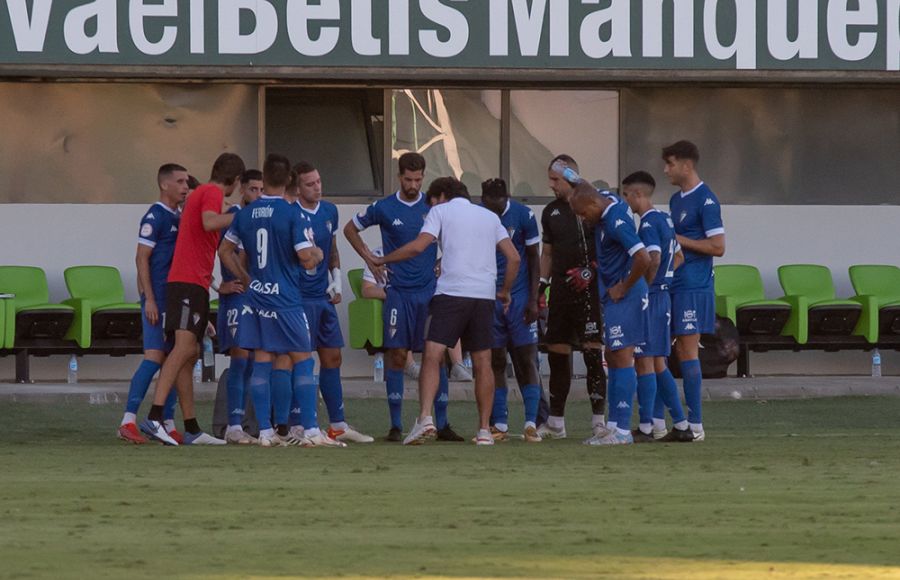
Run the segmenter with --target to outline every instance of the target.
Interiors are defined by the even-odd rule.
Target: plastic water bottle
[[[466,352],[463,361],[463,365],[468,369],[472,369],[472,361],[471,356],[469,352]]]
[[[882,377],[881,362],[881,357],[879,349],[875,348],[872,354],[872,364],[871,377]]]
[[[78,380],[78,364],[76,355],[72,354],[70,358],[68,365],[67,384],[77,384]]]
[[[215,354],[213,350],[213,343],[211,337],[207,335],[204,337],[202,345],[203,359],[203,367],[213,367],[215,363]]]
[[[384,353],[376,353],[374,360],[374,367],[373,382],[380,383],[384,382]]]
[[[202,363],[199,357],[194,366],[192,376],[193,383],[197,384],[202,381]]]

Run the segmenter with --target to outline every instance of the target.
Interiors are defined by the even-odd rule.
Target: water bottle
[[[215,354],[213,348],[213,343],[211,337],[207,335],[204,337],[202,345],[203,359],[203,367],[213,367],[215,364]]]
[[[879,349],[875,348],[872,354],[872,364],[871,377],[882,377],[881,364],[881,357]]]
[[[471,356],[469,352],[466,352],[463,361],[463,365],[468,369],[472,369],[472,361]]]
[[[68,365],[67,384],[77,384],[78,380],[78,364],[76,355],[72,354],[70,358]]]
[[[384,353],[376,353],[374,361],[374,369],[373,382],[380,383],[384,382]]]
[[[202,364],[199,357],[194,366],[192,376],[193,383],[197,384],[202,381]]]

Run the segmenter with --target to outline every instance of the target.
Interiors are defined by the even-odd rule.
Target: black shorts
[[[554,301],[551,294],[546,332],[543,338],[543,344],[566,344],[577,348],[586,343],[602,343],[602,312],[596,293],[592,291],[586,291],[561,300]]]
[[[452,348],[458,341],[462,340],[462,349],[469,352],[475,352],[491,349],[493,341],[494,300],[458,297],[445,295],[435,295],[430,301],[429,312],[425,325],[425,339]]]
[[[167,337],[174,339],[175,330],[188,330],[197,337],[198,342],[202,341],[207,328],[210,307],[208,291],[201,286],[195,284],[176,282],[167,283],[165,329]]]

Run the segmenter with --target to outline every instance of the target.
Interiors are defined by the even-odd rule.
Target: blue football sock
[[[639,406],[639,424],[651,424],[656,401],[657,388],[656,375],[652,373],[637,377],[637,394]]]
[[[508,425],[508,387],[495,387],[494,396],[490,422],[491,425],[501,424]]]
[[[541,397],[541,389],[540,385],[524,385],[521,389],[524,404],[525,420],[527,422],[537,423],[538,413]]]
[[[287,425],[292,401],[292,376],[291,371],[284,369],[277,369],[272,371],[271,377],[272,401],[274,412],[274,421],[276,425]]]
[[[241,426],[245,413],[244,403],[245,399],[245,374],[248,364],[248,360],[240,358],[231,358],[226,387],[228,414],[228,422],[229,426]]]
[[[134,374],[130,384],[126,406],[126,412],[130,413],[137,414],[140,406],[144,399],[155,374],[162,366],[158,363],[144,359]],[[175,392],[174,387],[172,392]]]
[[[433,404],[434,410],[434,418],[436,429],[442,429],[449,424],[448,414],[449,394],[449,380],[446,366],[441,364],[439,370],[439,389]]]
[[[321,393],[327,409],[330,423],[339,423],[345,421],[344,406],[340,373],[340,368],[320,368],[319,389]]]
[[[313,374],[315,363],[314,359],[310,358],[294,365],[293,370],[293,390],[295,394],[295,399],[299,402],[300,412],[300,422],[304,429],[313,429],[318,428],[317,413],[318,393],[318,389],[314,379]]]
[[[692,360],[681,361],[680,365],[682,373],[685,399],[688,409],[688,421],[691,423],[702,423],[702,374],[700,362],[697,358]]]
[[[610,376],[614,377],[612,382],[615,386],[615,398],[610,398],[610,404],[615,406],[615,413],[610,413],[615,419],[618,429],[625,430],[630,429],[634,398],[637,387],[637,379],[635,369],[632,367],[619,369],[610,369]]]
[[[271,385],[272,363],[268,363],[254,362],[250,383],[250,388],[257,420],[260,430],[272,429],[271,416]]]
[[[385,369],[385,373],[387,396],[390,413],[391,427],[402,429],[402,404],[404,388],[404,376],[402,370]]]
[[[662,406],[669,409],[673,423],[678,423],[685,420],[685,416],[676,382],[670,370],[667,368],[662,372],[657,374],[657,399],[662,402]],[[665,419],[664,408],[660,412],[659,408],[654,414],[655,418]]]
[[[163,420],[174,420],[177,402],[177,388],[173,387],[168,394],[164,404],[163,415]]]

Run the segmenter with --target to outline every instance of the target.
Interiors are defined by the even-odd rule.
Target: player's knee
[[[403,370],[406,364],[407,354],[406,349],[390,349],[388,359],[389,368],[392,370]]]
[[[328,369],[339,368],[342,364],[342,355],[340,349],[321,349],[318,351],[321,368],[330,368]]]
[[[498,371],[502,370],[505,371],[506,367],[507,358],[506,357],[506,349],[493,349],[491,352],[491,366],[494,371]]]
[[[524,345],[513,349],[512,354],[513,365],[517,380],[522,385],[538,384],[539,382],[536,359],[537,355],[537,349],[536,345]]]

